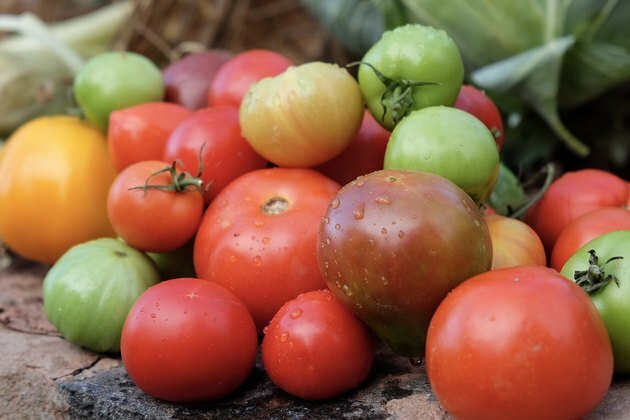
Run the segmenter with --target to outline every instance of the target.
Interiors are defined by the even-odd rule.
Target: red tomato
[[[630,210],[623,208],[612,207],[595,210],[583,215],[570,222],[563,230],[555,242],[551,256],[550,266],[560,272],[567,260],[579,249],[585,244],[591,240],[606,233],[619,230],[630,230]]]
[[[330,200],[340,187],[336,182],[313,170],[297,168],[269,168],[250,172],[233,181],[215,198],[206,211],[196,237],[194,247],[194,263],[198,277],[218,282],[232,291],[243,300],[251,312],[260,333],[283,304],[301,293],[326,287],[318,266],[316,256],[317,233],[320,220]]]
[[[426,372],[435,395],[444,408],[456,418],[509,419],[579,419],[591,412],[605,396],[610,386],[613,373],[613,358],[610,340],[603,322],[590,298],[581,288],[552,269],[538,266],[520,266],[486,272],[470,279],[458,286],[442,301],[430,323],[426,349]]]
[[[229,291],[215,283],[193,278],[179,278],[165,281],[147,289],[137,300],[127,315],[121,335],[121,355],[123,363],[131,379],[143,392],[160,399],[176,402],[197,402],[213,400],[226,396],[244,382],[254,366],[257,349],[257,332],[251,316],[242,302]]]
[[[364,381],[370,372],[375,356],[375,342],[370,330],[357,318],[328,290],[318,290],[302,294],[283,305],[266,328],[261,350],[264,368],[270,379],[275,385],[294,396],[309,400],[322,400],[337,396],[356,387]]]
[[[212,106],[226,105],[238,108],[243,98],[251,85],[266,77],[270,77],[278,75],[294,64],[291,60],[278,52],[262,49],[250,49],[235,55],[220,67],[213,79],[208,90],[208,104]]]
[[[500,215],[490,215],[486,214],[484,217],[489,229],[492,242],[492,269],[496,269],[521,265],[535,265],[546,266],[547,262],[544,246],[535,231],[525,223],[516,219]]]
[[[114,111],[110,115],[108,138],[109,153],[118,172],[131,164],[145,160],[162,160],[165,146],[171,132],[186,118],[192,114],[191,110],[180,105],[164,102],[149,102]]]
[[[314,168],[343,185],[347,184],[358,177],[383,168],[383,163],[386,147],[391,133],[380,125],[374,118],[370,112],[366,110],[359,131],[346,149],[339,155],[320,165]]]
[[[622,207],[627,203],[629,192],[624,180],[609,172],[596,169],[584,169],[571,172],[567,172],[553,182],[542,198],[526,213],[525,220],[536,232],[544,244],[547,255],[551,255],[554,244],[557,238],[568,223],[580,216],[594,210],[605,207]]]
[[[203,145],[202,157],[203,169],[201,177],[205,184],[211,183],[209,188],[204,195],[205,204],[209,203],[220,191],[227,184],[240,175],[253,170],[263,168],[267,165],[267,161],[258,154],[241,135],[238,110],[231,107],[210,107],[198,111],[185,120],[173,131],[166,144],[163,159],[168,162],[181,161],[185,170],[194,174],[198,173],[199,169],[200,150]]]
[[[167,186],[174,188],[174,176],[168,172],[154,173],[165,168],[170,168],[168,163],[160,161],[143,161],[131,165],[118,174],[110,189],[107,202],[107,208],[109,219],[117,235],[134,248],[147,252],[170,252],[181,247],[193,238],[199,225],[204,209],[203,196],[201,192],[190,186],[174,190],[165,190],[153,188],[152,186]]]
[[[498,108],[492,99],[487,96],[485,92],[471,85],[462,85],[455,103],[454,107],[468,112],[476,117],[486,125],[490,130],[495,138],[499,151],[502,150],[504,143],[504,130],[502,117]]]

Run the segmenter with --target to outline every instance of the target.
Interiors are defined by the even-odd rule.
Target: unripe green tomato
[[[165,91],[163,76],[158,66],[144,56],[133,52],[117,51],[108,51],[94,56],[87,61],[76,76],[73,87],[76,100],[86,117],[101,130],[106,131],[108,126],[109,116],[112,111],[125,108],[142,103],[163,100]]]
[[[402,120],[393,131],[387,146],[384,161],[384,169],[395,169],[425,171],[440,175],[450,180],[469,194],[478,205],[488,198],[497,182],[500,159],[498,149],[492,133],[480,120],[465,111],[445,106],[436,106],[421,109],[413,112]]]
[[[156,267],[149,257],[119,240],[112,238],[98,238],[72,247],[55,263],[45,276],[43,284],[44,307],[46,316],[66,340],[97,352],[119,352],[123,324],[131,307],[144,290],[160,281]]]

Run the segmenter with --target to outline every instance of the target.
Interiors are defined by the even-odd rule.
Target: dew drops
[[[342,288],[342,290],[345,295],[349,297],[353,295],[353,293],[349,286],[346,284],[344,284]]]
[[[261,220],[255,220],[253,223],[254,226],[259,228],[264,226],[265,222]]]
[[[378,204],[386,205],[390,205],[392,202],[392,201],[391,197],[387,196],[379,196],[375,198],[375,202]]]
[[[161,339],[162,342],[166,341],[166,337],[164,336],[162,336]]]
[[[266,245],[270,243],[270,238],[268,237],[263,237],[261,241],[262,241],[262,243]]]
[[[255,266],[260,266],[262,263],[262,257],[260,255],[256,255],[253,259],[253,262]]]
[[[405,237],[405,232],[401,230],[401,231],[398,232],[398,237],[401,239]]]
[[[233,254],[229,256],[228,259],[229,262],[232,263],[236,262],[236,258],[237,259],[235,255]]]
[[[341,230],[341,225],[339,224],[335,224],[335,230],[339,230],[337,231]]]
[[[372,247],[374,247],[376,244],[375,240],[370,238],[369,240],[368,238],[368,244]]]
[[[380,278],[381,281],[384,286],[387,286],[389,283],[389,279],[385,276],[381,275]]]
[[[295,308],[289,313],[289,317],[294,320],[298,318],[303,314],[303,310],[300,308]]]
[[[330,207],[333,209],[337,209],[338,208],[340,204],[340,200],[338,198],[334,198],[330,203]]]
[[[386,235],[388,232],[386,228],[384,226],[381,230],[381,234]]]
[[[154,313],[152,313],[150,314],[151,318],[156,318],[157,315]]]
[[[324,241],[325,246],[326,245],[330,245],[331,243],[331,242],[330,238],[326,238]]]
[[[280,341],[282,342],[286,342],[289,338],[289,333],[287,332],[283,332],[279,337]]]
[[[362,187],[365,183],[363,180],[359,180],[356,182],[356,186],[358,187]]]
[[[362,202],[362,204],[360,204],[354,209],[353,214],[354,219],[359,220],[363,218],[364,216],[364,212],[365,206]]]
[[[325,215],[322,219],[322,223],[326,225],[330,223],[330,218],[326,216]]]
[[[266,325],[263,329],[263,334],[267,334],[269,329],[268,325],[267,327]]]

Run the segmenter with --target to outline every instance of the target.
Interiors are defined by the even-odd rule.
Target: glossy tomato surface
[[[367,377],[371,370],[375,355],[375,340],[367,326],[355,316],[328,290],[318,290],[302,294],[283,305],[266,328],[262,344],[262,357],[264,369],[273,383],[291,395],[308,400],[321,400],[335,397],[360,385]]]
[[[605,396],[611,383],[613,372],[613,359],[610,341],[604,325],[588,295],[572,282],[550,269],[538,266],[520,266],[486,272],[461,284],[448,295],[437,309],[429,327],[426,345],[426,372],[435,395],[442,406],[455,418],[512,419],[577,419],[588,415]]]
[[[493,215],[484,215],[484,220],[486,221],[492,241],[493,254],[492,269],[505,268],[520,265],[534,265],[547,266],[547,260],[544,248],[542,242],[534,230],[524,222],[517,219],[495,214]]]
[[[423,358],[426,329],[435,308],[451,289],[464,280],[491,268],[492,250],[490,235],[480,211],[470,197],[461,189],[445,178],[428,172],[381,170],[361,177],[343,187],[330,203],[320,226],[317,249],[319,265],[328,286],[339,299],[374,330],[395,352],[410,358]]]
[[[159,399],[175,402],[199,402],[215,400],[224,397],[232,392],[246,380],[254,365],[257,349],[257,338],[256,329],[251,316],[242,302],[229,291],[215,283],[195,278],[179,278],[162,282],[146,290],[136,301],[125,320],[121,340],[121,355],[124,366],[133,382],[145,393]]]
[[[241,298],[250,310],[260,333],[283,304],[301,293],[326,287],[318,266],[316,255],[317,233],[320,221],[330,200],[340,187],[337,183],[314,170],[297,168],[270,168],[250,172],[241,176],[224,188],[206,210],[195,240],[194,251],[194,262],[198,276],[221,284]]]

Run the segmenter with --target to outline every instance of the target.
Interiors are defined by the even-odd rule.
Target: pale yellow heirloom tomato
[[[0,167],[0,235],[8,248],[24,258],[51,265],[73,245],[95,238],[114,235],[106,210],[106,200],[109,188],[117,174],[109,156],[105,136],[95,128],[76,117],[59,115],[36,118],[24,124],[8,138],[3,149]]]

